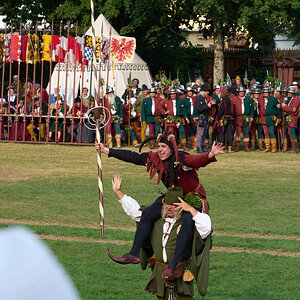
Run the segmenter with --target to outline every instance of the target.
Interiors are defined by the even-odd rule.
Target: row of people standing
[[[209,90],[208,86],[180,88],[170,88],[162,90],[159,86],[155,85],[149,89],[144,85],[138,89],[138,80],[134,78],[135,88],[127,88],[121,99],[115,95],[113,89],[109,89],[104,102],[106,107],[111,110],[112,115],[110,128],[115,127],[117,147],[121,148],[121,132],[124,128],[129,132],[131,141],[134,146],[145,140],[145,132],[148,127],[149,136],[157,135],[165,129],[171,134],[176,134],[184,150],[188,150],[189,136],[191,140],[191,148],[200,152],[207,152],[210,131],[212,141],[217,140],[228,145],[228,152],[232,151],[233,142],[235,142],[235,152],[240,150],[242,132],[243,138],[244,150],[248,152],[255,149],[256,142],[260,150],[273,153],[277,151],[277,145],[276,132],[280,126],[283,146],[283,151],[287,150],[288,136],[291,142],[293,152],[297,147],[297,137],[296,133],[299,109],[299,99],[296,95],[297,91],[294,87],[290,87],[286,96],[279,89],[273,92],[269,87],[265,87],[261,90],[257,83],[251,86],[251,94],[246,94],[246,90],[241,85],[237,90],[232,87],[215,87],[213,95],[209,97]],[[113,147],[111,129],[110,129],[107,137],[109,146]],[[155,141],[151,140],[149,148],[155,148]],[[280,122],[284,118],[285,125]],[[109,96],[111,101],[106,101]],[[130,114],[130,123],[128,122]]]

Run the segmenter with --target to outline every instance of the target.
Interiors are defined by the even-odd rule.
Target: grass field
[[[82,299],[154,299],[143,290],[149,277],[149,271],[143,271],[136,265],[123,266],[113,263],[107,256],[105,248],[109,247],[115,255],[120,255],[129,250],[134,234],[135,225],[124,213],[111,190],[111,181],[113,174],[120,173],[123,178],[123,190],[142,204],[149,204],[156,198],[158,189],[166,190],[162,185],[156,186],[156,178],[150,181],[145,167],[127,164],[103,155],[103,174],[105,217],[105,240],[100,240],[96,154],[93,147],[47,145],[30,145],[7,143],[0,143],[1,158],[0,167],[0,228],[17,224],[25,225],[41,236],[56,255],[71,276],[80,294]],[[260,153],[256,151],[249,153],[242,152],[218,156],[218,162],[199,170],[199,177],[206,190],[211,208],[210,213],[214,230],[213,242],[214,246],[211,258],[211,269],[207,299],[300,299],[299,283],[300,273],[300,189],[299,185],[300,173],[300,155]],[[201,298],[197,293],[195,299]]]

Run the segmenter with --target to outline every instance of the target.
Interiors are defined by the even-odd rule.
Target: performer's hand
[[[177,198],[181,201],[179,203],[175,203],[173,204],[177,206],[177,209],[180,214],[182,211],[186,211],[190,213],[192,216],[193,217],[197,214],[197,210],[193,207],[187,203],[183,201],[180,197]]]
[[[120,175],[119,174],[115,174],[112,181],[112,188],[115,193],[118,191],[121,191],[122,179]]]
[[[208,156],[210,157],[208,158],[213,158],[215,156],[219,154],[224,154],[225,152],[223,151],[225,148],[222,143],[218,143],[217,146],[215,141],[214,140],[212,147],[211,151],[210,151]]]
[[[97,143],[99,142],[95,141],[95,147],[97,151],[100,149],[100,152],[103,153],[109,154],[109,148],[105,147],[104,146],[102,143]]]
[[[188,118],[186,118],[186,119],[187,124],[191,123],[190,122]]]
[[[275,125],[276,126],[278,126],[281,120],[279,119],[277,119]]]
[[[117,196],[120,201],[123,198],[124,194],[121,189],[122,181],[122,179],[120,175],[116,174],[115,174],[113,179],[112,182],[112,188],[114,192]]]
[[[286,107],[286,103],[283,102],[281,105],[282,108]]]

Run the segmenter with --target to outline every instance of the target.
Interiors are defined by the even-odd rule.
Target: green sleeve
[[[183,111],[183,115],[186,120],[187,117],[187,109],[186,100],[184,99],[182,99],[182,105]]]
[[[274,97],[276,102],[276,115],[278,119],[281,119],[282,117],[282,113],[280,104],[278,99]]]
[[[116,95],[115,102],[116,100],[117,110],[117,115],[121,118],[123,118],[123,112],[121,99],[117,96]]]
[[[144,98],[142,102],[141,113],[141,118],[142,122],[145,122],[146,120],[145,112],[147,105],[147,99],[149,98]]]
[[[250,118],[253,118],[254,120],[254,100],[249,97],[250,109]]]

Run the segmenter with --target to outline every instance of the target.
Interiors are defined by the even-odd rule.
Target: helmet
[[[296,94],[296,88],[294,86],[290,86],[287,90],[288,93]]]
[[[114,92],[113,88],[108,86],[106,93],[106,94],[113,93]]]
[[[259,88],[255,88],[252,92],[254,94],[260,94],[261,93]]]
[[[170,89],[169,91],[169,95],[173,94],[177,94],[177,91],[174,89]]]
[[[151,87],[148,91],[148,93],[156,93],[156,89],[153,87]]]
[[[236,90],[239,92],[245,92],[246,91],[244,87],[242,86],[241,86]]]
[[[262,93],[270,93],[270,91],[269,87],[263,87],[262,89]]]
[[[185,91],[186,93],[190,91],[192,91],[194,93],[196,92],[191,88],[193,87],[187,87]]]

